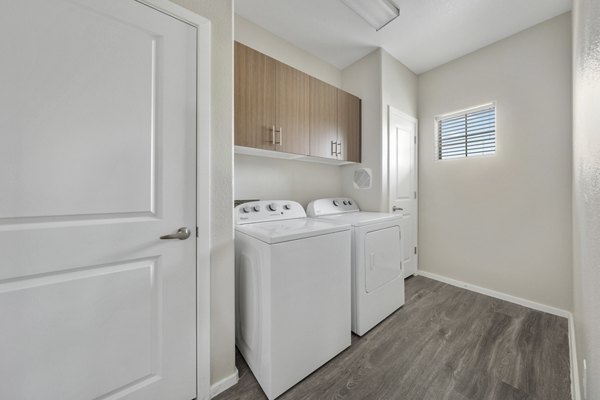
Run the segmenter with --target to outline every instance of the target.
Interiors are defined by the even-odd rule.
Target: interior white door
[[[389,202],[390,212],[401,213],[403,217],[402,231],[403,259],[403,266],[405,278],[417,272],[418,259],[417,236],[418,223],[417,182],[417,120],[390,107],[388,111],[389,121]]]
[[[197,28],[133,0],[12,0],[3,2],[0,23],[0,183],[0,356],[0,399],[29,400],[37,398],[66,400],[103,399],[186,400],[196,397],[196,54]],[[182,226],[193,232],[189,240],[160,240],[159,236],[172,233]]]

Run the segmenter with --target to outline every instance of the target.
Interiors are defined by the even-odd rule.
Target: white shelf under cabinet
[[[307,162],[335,165],[342,165],[355,164],[355,162],[349,161],[332,159],[312,156],[287,153],[277,151],[267,150],[241,146],[236,145],[234,148],[236,154],[240,154],[254,156],[271,158],[286,159]]]

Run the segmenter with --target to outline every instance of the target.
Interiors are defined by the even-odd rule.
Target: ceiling
[[[378,32],[352,11],[339,0],[235,0],[235,13],[341,69],[346,67],[378,47],[383,48],[417,74],[424,72],[572,9],[570,0],[392,0],[400,7],[400,16]]]

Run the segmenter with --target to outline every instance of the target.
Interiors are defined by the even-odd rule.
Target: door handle
[[[191,234],[189,229],[186,227],[182,227],[178,229],[177,233],[162,236],[159,238],[163,240],[174,239],[185,240],[189,238]]]
[[[403,211],[403,208],[395,206],[393,206],[392,210],[393,212],[398,211]]]

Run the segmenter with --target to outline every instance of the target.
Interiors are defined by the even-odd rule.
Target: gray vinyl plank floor
[[[309,399],[336,399],[464,400],[571,400],[568,337],[568,324],[566,319],[503,301],[422,277],[417,276],[406,279],[406,304],[363,337],[353,335],[350,347],[278,398],[284,400]],[[266,398],[242,357],[237,353],[236,361],[240,376],[239,383],[215,398],[215,400],[257,400]]]

